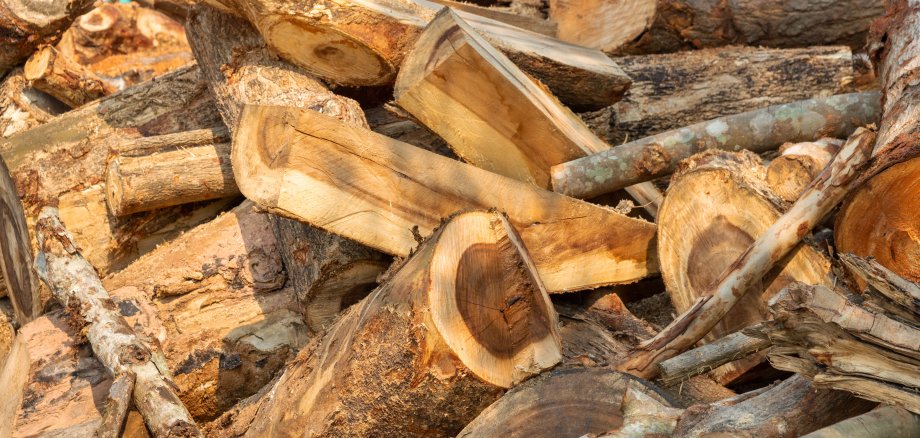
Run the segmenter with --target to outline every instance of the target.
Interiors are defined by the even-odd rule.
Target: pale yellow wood
[[[656,0],[549,0],[549,18],[557,24],[557,37],[562,40],[587,47],[608,51],[612,51],[633,40],[650,27],[655,17],[656,7]]]

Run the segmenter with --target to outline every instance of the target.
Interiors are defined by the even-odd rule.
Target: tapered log
[[[0,75],[24,61],[34,50],[43,45],[52,45],[59,40],[63,31],[68,28],[75,19],[92,7],[93,2],[88,0],[71,0],[56,2],[41,2],[22,0],[5,0],[0,6]]]
[[[668,398],[651,384],[628,375],[619,373],[607,368],[577,368],[565,368],[544,374],[513,389],[485,410],[459,433],[458,437],[502,436],[507,437],[577,437],[592,433],[603,433],[620,426],[623,421],[622,402],[624,393],[630,388],[641,392],[666,407],[671,404]]]
[[[785,210],[785,204],[771,192],[765,181],[766,169],[757,155],[747,152],[707,151],[682,163],[681,168],[672,178],[668,193],[657,218],[659,263],[666,289],[677,312],[687,311],[719,281],[722,275],[742,253],[777,221]],[[761,278],[754,279],[750,291],[713,328],[706,340],[713,341],[769,317],[766,302],[791,282],[799,280],[814,284],[832,285],[830,261],[806,242],[795,246],[790,256]],[[728,383],[764,359],[764,353],[715,370],[713,376],[721,383]]]
[[[669,54],[617,57],[616,61],[634,82],[622,100],[597,112],[580,114],[595,132],[613,146],[713,119],[780,104],[854,91],[850,84],[858,77],[850,48],[837,46],[782,49],[736,46]]]
[[[37,90],[30,86],[24,76],[22,69],[16,68],[9,72],[0,84],[0,138],[5,138],[34,127],[46,122],[55,116],[69,110],[67,106],[43,92]]]
[[[303,352],[279,380],[248,434],[253,436],[350,435],[378,435],[411,436],[415,434],[454,435],[506,389],[555,365],[561,358],[561,347],[553,307],[521,239],[506,218],[499,213],[471,212],[453,217],[379,288],[335,322],[321,340]]]
[[[588,1],[570,0],[549,0],[549,18],[557,24],[558,28],[556,35],[561,40],[587,47],[608,51],[616,50],[642,34],[652,23],[655,16],[656,6],[654,0],[592,0]]]
[[[674,171],[678,162],[698,152],[709,149],[738,150],[744,148],[758,153],[774,149],[784,143],[816,140],[825,136],[844,137],[860,126],[875,122],[879,113],[878,95],[874,93],[855,93],[784,104],[716,119],[633,141],[593,155],[557,165],[552,168],[553,189],[558,192],[580,198],[596,196],[666,175]]]
[[[54,97],[73,108],[79,107],[86,103],[113,93],[116,89],[79,64],[63,56],[51,46],[45,46],[32,56],[24,66],[25,78],[30,81],[33,87]]]
[[[72,312],[73,324],[83,327],[95,355],[111,375],[116,376],[126,373],[135,374],[133,398],[147,425],[157,437],[189,437],[202,436],[186,407],[177,397],[170,376],[159,369],[155,362],[158,352],[140,340],[121,315],[93,268],[80,254],[67,230],[62,225],[55,208],[45,207],[37,219],[36,231],[40,252],[36,259],[35,270],[52,291],[57,301]]]
[[[430,0],[434,3],[450,7],[450,8],[467,12],[511,25],[523,29],[550,37],[555,37],[557,30],[556,22],[536,17],[510,12],[510,8],[490,7],[483,7],[469,2],[452,0]]]
[[[496,208],[507,213],[531,251],[542,280],[553,293],[635,281],[656,271],[656,262],[651,254],[655,227],[651,224],[624,216],[607,209],[541,190],[531,185],[499,176],[341,122],[318,113],[279,107],[246,106],[234,142],[233,165],[236,181],[244,195],[271,211],[306,222],[394,255],[407,256],[416,245],[416,234],[427,234],[444,218],[458,211],[480,208]],[[294,199],[311,199],[308,204]]]
[[[772,192],[787,202],[794,202],[810,183],[824,168],[831,160],[842,142],[838,140],[825,138],[813,142],[791,143],[781,146],[779,150],[781,155],[770,162],[766,174],[766,181]]]
[[[228,15],[206,6],[193,9],[188,22],[188,34],[194,51],[208,78],[210,88],[226,124],[235,132],[243,105],[252,104],[286,105],[315,110],[336,117],[352,126],[367,127],[367,122],[358,103],[332,93],[319,81],[302,70],[276,58],[256,31],[242,19]],[[281,247],[281,254],[293,286],[296,290],[308,327],[317,332],[344,308],[369,293],[376,285],[376,277],[384,271],[389,261],[383,254],[359,244],[287,218],[273,218],[270,223],[278,240],[289,243]],[[225,67],[230,64],[237,66],[231,70]],[[219,170],[211,163],[212,172]],[[222,176],[226,169],[219,169]]]
[[[658,1],[645,0],[656,5],[652,23],[639,38],[629,41],[614,51],[622,53],[660,53],[736,44],[773,47],[801,47],[828,44],[845,44],[855,48],[863,48],[871,20],[883,13],[883,2],[879,0],[820,1],[803,3],[793,0],[772,0],[720,2],[701,0]]]
[[[223,10],[244,16],[259,30],[268,44],[283,58],[327,80],[344,85],[385,85],[394,82],[398,68],[422,31],[442,6],[425,0],[379,0],[330,3],[305,0],[298,3],[287,3],[268,0],[209,0],[209,4]],[[456,12],[525,71],[546,84],[563,102],[577,107],[600,108],[618,100],[629,86],[629,80],[614,62],[598,51],[566,43],[494,20],[462,11]],[[318,14],[308,11],[324,11]]]
[[[708,344],[686,352],[660,363],[661,374],[659,379],[665,386],[671,386],[691,377],[705,373],[727,363],[741,359],[751,354],[770,346],[769,340],[746,335],[742,331],[738,331]]]
[[[618,369],[643,376],[653,376],[658,373],[657,364],[682,352],[708,334],[748,291],[782,259],[794,249],[802,238],[833,208],[848,194],[855,184],[859,173],[866,165],[871,155],[870,149],[875,139],[874,133],[860,127],[848,140],[831,163],[787,212],[777,219],[775,223],[755,240],[706,291],[697,301],[657,335],[639,346],[628,359],[618,365]]]
[[[895,438],[909,438],[920,434],[920,415],[913,414],[903,409],[891,406],[881,406],[873,410],[858,416],[850,418],[835,424],[813,432],[803,438],[845,438],[859,435]]]

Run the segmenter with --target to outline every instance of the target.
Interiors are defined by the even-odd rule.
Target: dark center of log
[[[701,232],[696,237],[687,260],[687,276],[695,292],[703,292],[716,284],[730,264],[753,243],[754,239],[745,231],[733,224],[724,215],[719,215]]]

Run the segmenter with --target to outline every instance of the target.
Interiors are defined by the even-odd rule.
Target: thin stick
[[[822,172],[789,210],[782,216],[739,257],[723,275],[720,282],[653,338],[641,344],[618,366],[619,370],[647,378],[655,377],[659,371],[657,364],[681,353],[704,337],[761,278],[783,257],[852,189],[860,171],[869,161],[875,137],[874,132],[860,127],[848,140],[828,167]]]

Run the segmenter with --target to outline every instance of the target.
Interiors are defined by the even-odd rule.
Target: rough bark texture
[[[902,309],[893,313],[900,316],[909,313],[905,318],[920,318],[920,284],[902,278],[873,259],[864,259],[849,253],[839,254],[839,258],[856,278],[861,290],[865,290],[865,285],[870,288],[863,293],[869,304],[877,303],[880,307],[882,301],[887,301]],[[887,311],[892,306],[884,306]]]
[[[553,189],[558,192],[580,198],[596,196],[669,174],[674,171],[679,161],[705,149],[739,150],[744,149],[759,152],[775,149],[783,143],[816,140],[822,137],[847,137],[855,128],[874,122],[879,114],[878,93],[855,93],[784,104],[715,119],[633,141],[593,155],[557,165],[552,168]]]
[[[855,67],[850,49],[838,46],[783,49],[732,46],[671,54],[617,57],[616,61],[634,81],[623,100],[596,112],[582,114],[589,126],[610,144],[616,145],[712,119],[803,99],[824,97],[853,90],[851,84],[861,77]]]
[[[348,126],[335,119],[315,112],[281,107],[246,106],[234,141],[233,164],[236,181],[244,195],[271,211],[309,223],[397,256],[407,256],[417,244],[417,239],[437,226],[441,219],[457,212],[471,209],[496,208],[507,213],[531,251],[541,277],[551,292],[561,292],[636,281],[655,271],[653,225],[603,208],[559,195],[452,160],[366,130]],[[310,204],[299,201],[310,198]]]
[[[0,75],[27,59],[38,46],[55,44],[60,38],[62,32],[70,26],[74,19],[85,12],[91,7],[93,2],[89,0],[70,0],[51,2],[46,2],[23,0],[5,0],[0,6]]]
[[[33,252],[23,208],[4,160],[0,157],[0,221],[2,221],[2,244],[0,248],[0,280],[4,294],[9,296],[16,318],[20,324],[24,324],[39,316],[43,306],[39,290],[39,282],[31,268]]]
[[[881,406],[869,412],[853,417],[806,435],[802,438],[846,438],[859,435],[895,438],[908,438],[920,435],[920,416],[900,408],[891,406]]]
[[[848,0],[844,1],[826,0],[803,2],[795,0],[742,0],[726,1],[704,0],[658,0],[653,21],[648,29],[637,39],[619,47],[616,51],[622,53],[659,53],[735,44],[774,47],[798,47],[833,44],[845,44],[855,48],[863,48],[871,20],[883,12],[883,2],[879,0]]]
[[[115,87],[107,83],[79,64],[63,56],[50,45],[42,48],[27,61],[24,67],[24,75],[33,87],[55,98],[73,108],[79,107],[84,104],[115,92]]]
[[[661,371],[659,379],[664,386],[671,386],[697,375],[703,374],[724,364],[744,358],[751,354],[769,347],[769,341],[761,338],[748,336],[741,331],[737,331],[705,345],[678,355],[659,364]]]
[[[36,231],[40,252],[36,257],[35,270],[52,291],[56,299],[71,314],[72,324],[81,327],[93,349],[94,354],[113,377],[128,373],[134,374],[133,398],[147,425],[157,437],[189,437],[202,436],[186,407],[177,397],[170,376],[155,363],[162,353],[147,345],[137,336],[122,316],[91,265],[80,254],[71,236],[63,226],[54,208],[45,207],[37,219]]]
[[[319,341],[304,349],[269,394],[247,436],[366,436],[371,435],[414,436],[418,434],[454,435],[492,401],[500,397],[504,390],[556,364],[561,358],[561,347],[551,302],[517,233],[500,213],[471,212],[455,216],[441,228],[377,290],[344,313]]]
[[[683,162],[677,174],[672,177],[667,196],[658,215],[658,248],[659,264],[666,289],[677,312],[683,312],[692,307],[697,300],[705,296],[737,258],[762,234],[776,222],[788,206],[771,192],[765,181],[766,170],[759,156],[749,152],[708,151],[697,155]],[[713,328],[706,340],[711,341],[768,318],[767,301],[791,282],[799,280],[815,284],[832,285],[831,267],[828,259],[807,242],[795,246],[790,255],[753,284],[750,291]],[[763,353],[716,370],[713,375],[718,382],[727,383],[764,359]]]
[[[95,434],[99,438],[118,438],[122,436],[122,432],[132,400],[132,396],[136,382],[136,378],[134,374],[130,372],[126,372],[119,375],[115,378],[109,391],[105,407],[102,414],[102,421]]]
[[[766,181],[772,191],[786,202],[794,202],[811,182],[827,165],[836,153],[842,143],[840,140],[825,138],[814,142],[794,143],[785,144],[779,148],[780,156],[773,159],[768,166],[766,173]]]
[[[633,40],[640,35],[652,24],[656,11],[655,0],[549,0],[549,18],[557,24],[558,29],[556,35],[559,39],[576,44],[605,51],[613,51]]]
[[[67,106],[48,95],[31,87],[25,78],[22,69],[18,68],[9,72],[0,84],[0,139],[5,138],[34,127],[46,122],[55,116],[69,110]]]
[[[828,167],[790,209],[785,213],[767,230],[760,235],[717,281],[707,288],[705,294],[656,336],[645,342],[625,361],[618,365],[618,369],[644,376],[653,376],[658,373],[657,364],[682,352],[708,334],[711,330],[759,280],[770,271],[776,263],[783,259],[816,224],[849,193],[870,158],[875,136],[873,132],[859,128],[850,138]]]

